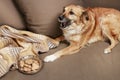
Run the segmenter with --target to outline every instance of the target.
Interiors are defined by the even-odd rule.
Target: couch
[[[120,44],[117,45],[110,54],[104,54],[103,51],[109,44],[108,44],[104,42],[96,42],[98,43],[91,44],[91,45],[84,48],[79,52],[73,55],[67,56],[65,56],[51,63],[44,63],[44,65],[41,71],[33,75],[28,75],[21,73],[17,70],[8,72],[5,76],[3,76],[0,80],[120,80]],[[74,4],[81,5],[85,7],[110,7],[115,8],[119,10],[120,9],[119,0],[0,0],[0,25],[5,24],[9,25],[17,29],[26,30],[34,32],[34,33],[43,34],[51,37],[54,38],[61,35],[62,33],[60,29],[59,28],[59,24],[57,20],[58,15],[62,12],[63,7],[70,4]],[[52,48],[49,52],[42,54],[40,54],[40,58],[42,59],[46,56],[52,54],[57,51],[67,46],[69,46],[64,43],[61,43],[57,48],[53,49]]]

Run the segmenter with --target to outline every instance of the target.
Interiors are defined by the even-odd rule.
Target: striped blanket
[[[15,29],[11,27],[6,25],[2,25],[1,27],[0,25],[0,77],[1,77],[5,74],[11,69],[17,69],[22,72],[24,73],[31,74],[35,73],[39,71],[40,71],[40,70],[42,66],[42,62],[40,58],[39,57],[38,52],[46,52],[50,50],[48,49],[55,48],[57,45],[58,47],[58,42],[53,39],[50,38],[44,35],[36,34],[28,31],[18,30]]]

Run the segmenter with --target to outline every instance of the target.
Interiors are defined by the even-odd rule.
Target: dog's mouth
[[[60,23],[60,28],[65,28],[70,25],[71,25],[71,20],[67,18],[63,17],[65,18],[60,19],[62,18],[58,18],[58,20]]]
[[[60,26],[61,28],[65,28],[70,25],[71,25],[71,21],[66,21],[68,22],[60,22]]]

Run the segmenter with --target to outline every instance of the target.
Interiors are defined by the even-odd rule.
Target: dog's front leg
[[[80,46],[75,42],[71,42],[69,46],[68,47],[61,50],[51,55],[45,57],[44,60],[46,62],[52,62],[61,57],[61,56],[73,54],[79,51],[80,50]]]
[[[63,35],[58,37],[54,40],[61,42],[60,41],[66,40],[65,39]]]

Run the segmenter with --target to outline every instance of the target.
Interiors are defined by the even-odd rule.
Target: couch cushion
[[[54,62],[50,63],[44,63],[43,69],[38,73],[33,75],[25,75],[20,73],[16,71],[11,71],[1,79],[0,80],[120,80],[120,44],[113,49],[112,53],[108,54],[104,54],[103,51],[103,50],[109,45],[103,42],[97,42],[99,43],[92,44],[88,47],[81,49],[81,51],[75,54],[67,56],[63,56],[63,57],[59,59]],[[66,46],[65,44],[61,44],[58,48],[50,50],[49,53],[46,53],[39,56],[42,58],[43,58],[48,55],[52,54],[57,51],[61,49]]]
[[[24,29],[24,24],[19,13],[16,8],[12,1],[13,0],[0,0],[0,25],[5,24],[15,27],[17,29]]]
[[[21,10],[25,16],[28,26],[27,26],[29,30],[33,31],[34,32],[43,34],[48,35],[54,37],[55,37],[60,34],[60,31],[58,27],[59,25],[57,19],[57,18],[60,13],[61,12],[62,12],[63,7],[69,4],[75,3],[78,4],[82,4],[82,1],[80,0],[16,0],[16,1],[18,4]]]

